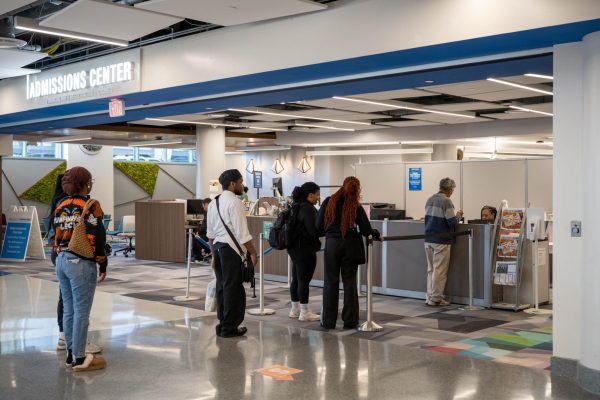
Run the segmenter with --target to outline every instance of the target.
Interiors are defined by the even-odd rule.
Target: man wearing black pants
[[[257,260],[256,251],[252,243],[252,237],[249,232],[244,208],[242,202],[235,196],[243,193],[243,178],[238,170],[227,170],[220,175],[219,180],[224,192],[214,201],[210,203],[207,214],[207,234],[213,255],[212,261],[217,281],[216,289],[217,315],[220,323],[216,327],[216,334],[221,337],[231,337],[242,336],[247,332],[247,328],[239,326],[244,320],[245,306],[245,290],[243,286],[242,261],[248,251],[253,263],[256,264]]]

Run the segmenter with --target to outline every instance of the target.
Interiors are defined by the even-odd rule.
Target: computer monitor
[[[282,178],[278,177],[274,178],[272,178],[273,186],[273,196],[275,197],[279,197],[283,196]]]
[[[370,215],[370,220],[384,220],[386,217],[390,220],[402,220],[406,219],[406,214],[405,210],[383,209],[371,208]]]
[[[186,203],[187,203],[186,210],[186,214],[191,215],[198,215],[203,214],[205,213],[203,205],[203,199],[188,199]]]

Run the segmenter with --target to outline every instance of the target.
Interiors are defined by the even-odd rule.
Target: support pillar
[[[433,144],[433,152],[431,158],[432,161],[457,161],[457,146],[452,144]]]
[[[221,127],[211,128],[213,127],[198,127],[196,133],[196,148],[197,154],[196,177],[196,198],[204,198],[209,197],[209,181],[218,179],[220,175],[225,169],[225,129]]]

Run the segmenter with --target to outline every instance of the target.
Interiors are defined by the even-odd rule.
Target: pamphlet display
[[[36,207],[32,206],[13,206],[11,211],[7,216],[7,224],[6,231],[3,242],[2,251],[0,255],[0,259],[8,261],[25,261],[27,257],[31,258],[46,259],[45,255],[39,220]]]

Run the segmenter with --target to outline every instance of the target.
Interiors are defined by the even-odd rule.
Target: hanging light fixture
[[[256,167],[254,161],[254,159],[250,159],[250,160],[246,167],[246,171],[251,174],[252,174],[256,171]]]
[[[306,156],[304,156],[298,166],[298,170],[303,173],[307,173],[311,168],[311,165],[310,165]]]
[[[281,162],[279,158],[277,159],[276,159],[272,166],[271,170],[276,174],[280,174],[284,169],[284,167]]]

